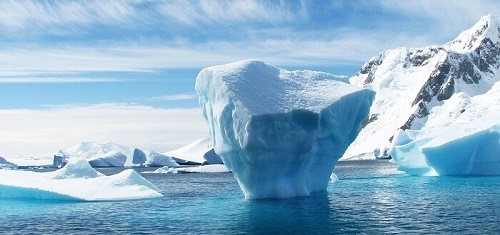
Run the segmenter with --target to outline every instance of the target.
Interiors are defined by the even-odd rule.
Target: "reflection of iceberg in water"
[[[342,230],[340,223],[335,216],[332,212],[330,202],[327,193],[315,193],[308,197],[281,199],[267,199],[247,201],[242,209],[243,217],[234,224],[234,230],[242,233],[255,234],[326,234],[337,233]],[[246,231],[241,231],[241,227],[247,229]]]

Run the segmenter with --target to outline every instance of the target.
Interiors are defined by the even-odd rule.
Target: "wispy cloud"
[[[36,1],[23,0],[19,1],[11,0],[0,1],[0,7],[1,11],[0,18],[0,25],[9,29],[24,29],[32,27],[37,28],[52,25],[63,25],[67,24],[78,25],[87,25],[95,23],[112,24],[122,23],[135,15],[133,2],[129,1],[110,1],[106,0],[98,1],[52,1],[48,0]]]
[[[110,141],[125,145],[162,151],[175,149],[207,135],[208,131],[207,125],[203,119],[200,109],[161,109],[144,106],[111,103],[109,104],[54,106],[48,109],[40,110],[0,110],[0,147],[0,156],[9,157],[20,155],[29,156],[47,153],[56,153],[59,149],[69,147],[82,141],[105,142]]]
[[[188,93],[177,94],[171,95],[162,96],[152,97],[147,100],[151,101],[173,101],[184,100],[188,100],[197,99],[197,97],[196,93],[192,92],[188,92]]]
[[[479,18],[487,14],[492,13],[498,16],[500,13],[500,2],[493,0],[481,0],[472,2],[467,0],[444,1],[422,0],[406,1],[390,0],[378,1],[385,11],[395,12],[404,15],[410,20],[421,21],[427,24],[429,31],[427,34],[433,35],[438,38],[445,37],[452,37],[471,26],[479,20]]]
[[[176,1],[162,2],[159,6],[160,11],[164,16],[189,25],[207,24],[215,23],[232,24],[242,22],[252,22],[281,23],[296,20],[306,16],[306,11],[303,4],[295,4],[292,2],[279,1],[281,2],[274,2],[254,0],[231,1],[198,0],[200,1]]]
[[[112,71],[152,72],[160,68],[201,67],[249,58],[261,59],[277,65],[317,65],[322,66],[347,63],[360,65],[366,60],[384,50],[401,46],[411,47],[444,43],[471,25],[484,13],[500,13],[500,4],[489,0],[477,1],[473,4],[467,1],[439,2],[426,0],[407,2],[391,1],[363,1],[353,4],[347,1],[337,1],[333,4],[317,4],[306,0],[297,2],[252,0],[236,1],[148,1],[144,0],[128,1],[95,0],[87,1],[8,1],[0,1],[0,32],[7,46],[0,47],[0,64],[12,71],[91,72]],[[70,36],[53,37],[52,32],[70,30]],[[387,14],[397,15],[395,22],[380,20]],[[372,14],[360,14],[367,10]],[[359,27],[367,24],[374,27]]]
[[[123,79],[111,78],[90,78],[68,77],[1,77],[0,75],[0,83],[88,83],[111,82],[120,82],[127,81]]]

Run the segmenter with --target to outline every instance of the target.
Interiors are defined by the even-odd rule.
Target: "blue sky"
[[[349,76],[358,71],[364,62],[384,50],[402,46],[413,47],[444,44],[478,21],[481,16],[491,13],[500,15],[500,3],[496,1],[433,1],[429,0],[409,1],[386,0],[378,1],[359,0],[355,1],[261,1],[257,0],[157,1],[144,0],[46,1],[0,1],[0,108],[1,120],[0,156],[25,155],[55,151],[81,141],[113,141],[121,144],[156,149],[162,151],[182,146],[206,134],[206,127],[197,110],[197,102],[193,87],[197,73],[204,67],[250,58],[259,59],[282,68],[319,70]],[[194,116],[181,118],[200,128],[178,137],[186,128],[179,124],[177,129],[169,129],[157,122],[179,122],[179,115],[187,110]],[[95,123],[107,123],[109,118],[126,127],[139,123],[150,123],[145,129],[135,128],[127,135]],[[110,113],[98,118],[103,109],[132,112],[124,117]],[[145,108],[152,117],[157,112],[162,119],[138,118]],[[55,127],[72,130],[71,135],[65,132],[66,138],[54,138],[62,133]],[[85,111],[92,118],[76,113]],[[35,124],[37,120],[46,120]]]

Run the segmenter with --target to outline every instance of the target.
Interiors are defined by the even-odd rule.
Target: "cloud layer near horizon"
[[[0,110],[0,147],[0,156],[7,157],[22,156],[27,157],[42,154],[55,154],[60,149],[64,149],[81,142],[106,142],[110,141],[115,143],[133,147],[145,148],[158,151],[165,151],[181,147],[208,134],[208,128],[199,109],[162,109],[122,104],[99,104],[95,105],[70,106],[54,107],[44,110]]]

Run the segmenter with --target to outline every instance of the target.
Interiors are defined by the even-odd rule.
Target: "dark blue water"
[[[0,233],[5,234],[13,233],[24,234],[122,234],[126,233],[155,234],[343,234],[500,234],[500,177],[412,177],[396,171],[394,166],[385,161],[362,161],[358,162],[340,162],[334,170],[341,180],[329,186],[328,191],[310,197],[279,200],[245,200],[232,174],[153,174],[143,173],[143,176],[160,188],[165,197],[159,199],[147,200],[87,203],[27,200],[0,200]],[[103,172],[109,174],[118,169],[104,169]]]

